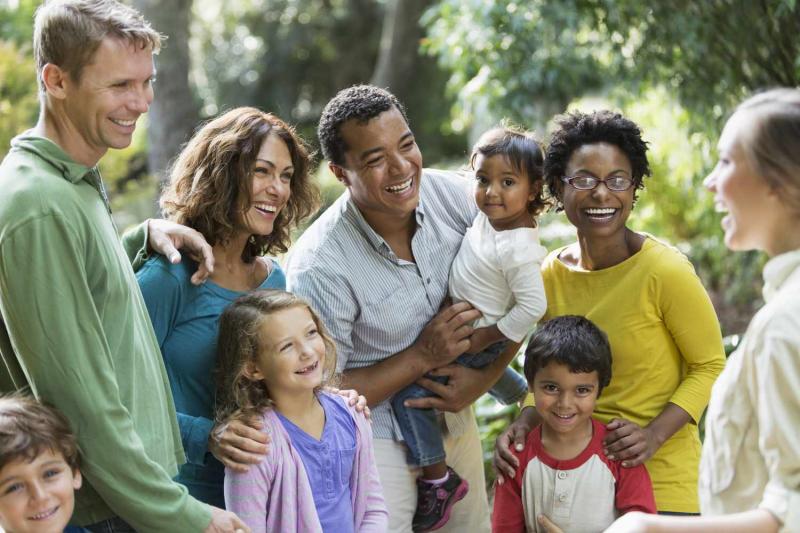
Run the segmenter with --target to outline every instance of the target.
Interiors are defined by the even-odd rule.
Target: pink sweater
[[[226,468],[224,486],[225,501],[227,509],[237,514],[251,529],[253,533],[265,532],[298,533],[322,533],[311,490],[303,463],[276,414],[273,410],[266,410],[263,415],[263,429],[270,437],[269,452],[260,464],[251,466],[246,473],[238,473]],[[351,407],[350,412],[356,424],[356,454],[350,482],[355,531],[361,533],[382,533],[388,529],[388,514],[374,459],[371,428],[366,418]]]

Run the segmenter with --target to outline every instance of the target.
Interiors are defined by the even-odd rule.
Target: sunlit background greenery
[[[571,109],[615,108],[641,124],[649,145],[653,173],[635,209],[631,225],[673,243],[690,257],[710,294],[726,335],[740,334],[760,302],[760,268],[765,258],[757,254],[730,254],[722,244],[719,219],[701,181],[715,163],[715,141],[725,119],[739,100],[757,90],[775,86],[797,86],[800,73],[800,13],[794,0],[558,0],[382,0],[130,0],[169,39],[160,57],[156,101],[147,118],[141,121],[131,148],[109,153],[100,164],[112,194],[115,217],[123,228],[155,214],[158,189],[170,159],[200,121],[235,106],[252,105],[275,113],[294,124],[313,146],[317,119],[325,102],[343,87],[366,81],[389,87],[405,103],[427,165],[454,168],[462,166],[471,143],[482,130],[506,118],[537,131],[545,140],[552,115]],[[39,2],[31,0],[0,0],[0,157],[5,153],[11,138],[34,123],[37,115],[36,81],[31,50],[32,15]],[[546,215],[541,234],[549,248],[569,241],[573,233],[561,214]],[[487,447],[510,413],[489,402],[478,404]],[[328,203],[342,191],[322,164],[317,176]]]

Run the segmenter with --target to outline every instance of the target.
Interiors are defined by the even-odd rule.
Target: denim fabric
[[[119,517],[114,517],[91,525],[85,526],[85,529],[93,533],[136,533],[135,529],[122,519]]]
[[[413,465],[426,466],[443,461],[445,457],[439,416],[434,409],[421,409],[404,407],[404,402],[409,399],[433,396],[432,392],[421,386],[413,384],[396,393],[391,401],[402,434],[408,449],[408,462]],[[501,377],[489,392],[495,399],[507,405],[520,400],[526,395],[528,388],[526,380],[512,369],[508,367]],[[457,359],[458,363],[470,368],[481,368],[496,360],[507,346],[509,341],[502,341],[491,345],[478,354],[464,354]],[[447,377],[426,376],[441,383],[446,383]]]

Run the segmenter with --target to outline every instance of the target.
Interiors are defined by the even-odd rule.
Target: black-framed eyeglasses
[[[634,184],[633,180],[625,176],[611,176],[605,179],[601,179],[585,175],[578,175],[574,176],[564,176],[561,178],[563,182],[568,184],[578,190],[590,190],[595,189],[602,181],[609,190],[617,192],[622,192],[627,190]]]

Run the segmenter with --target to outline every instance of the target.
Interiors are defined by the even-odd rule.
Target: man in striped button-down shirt
[[[390,515],[390,531],[409,531],[416,506],[416,478],[420,470],[407,465],[402,437],[388,399],[399,390],[416,381],[440,396],[413,400],[414,407],[432,407],[449,412],[445,417],[448,433],[445,443],[449,464],[471,484],[465,500],[453,507],[453,516],[442,531],[489,531],[488,514],[479,435],[470,404],[492,386],[506,368],[510,355],[479,371],[450,363],[469,348],[470,322],[480,315],[466,303],[441,306],[446,296],[450,265],[477,211],[468,181],[452,173],[422,169],[422,158],[401,105],[392,94],[368,85],[343,90],[325,107],[318,129],[322,149],[333,173],[348,188],[299,239],[289,258],[287,268],[288,289],[308,299],[321,316],[338,346],[338,363],[345,387],[354,388],[366,397],[372,409],[376,459]],[[446,386],[422,376],[429,372],[450,378]]]

